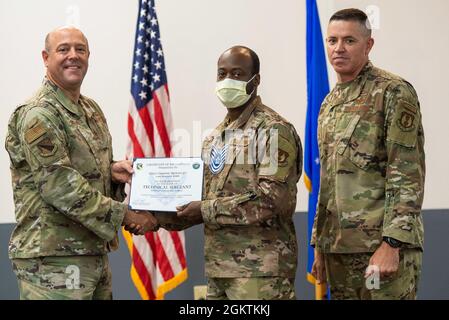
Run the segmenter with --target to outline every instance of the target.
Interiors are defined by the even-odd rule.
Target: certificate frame
[[[168,213],[176,212],[176,207],[193,201],[201,201],[203,193],[204,169],[204,161],[199,157],[170,157],[172,158],[159,157],[145,158],[141,157],[133,159],[133,168],[134,172],[131,181],[128,207],[132,210]]]

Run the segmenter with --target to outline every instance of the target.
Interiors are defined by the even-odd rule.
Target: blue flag
[[[316,0],[306,0],[307,20],[306,36],[307,46],[307,111],[305,131],[304,165],[305,181],[306,186],[309,191],[308,210],[308,238],[310,244],[310,239],[315,215],[319,189],[320,179],[320,172],[319,153],[317,137],[317,123],[321,104],[323,100],[329,92],[329,84],[326,63],[326,58],[324,48],[320,22]],[[308,262],[307,266],[308,278],[309,282],[316,283],[311,273],[314,257],[314,249],[309,244],[308,249]],[[325,292],[321,293],[317,290],[316,298],[320,300]]]

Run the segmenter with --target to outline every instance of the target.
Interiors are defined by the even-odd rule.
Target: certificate
[[[200,201],[202,198],[203,174],[203,161],[199,158],[135,158],[133,164],[134,172],[132,178],[129,203],[130,209],[135,210],[161,211],[172,212],[176,212],[176,206],[184,205],[192,201]]]

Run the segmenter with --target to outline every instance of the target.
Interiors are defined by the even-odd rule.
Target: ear
[[[257,74],[254,79],[254,84],[255,86],[259,86],[260,82],[260,74]]]
[[[42,56],[45,67],[48,67],[48,57],[49,55],[47,51],[45,50],[42,51]]]
[[[374,39],[370,37],[368,40],[367,44],[366,53],[365,51],[366,55],[367,56],[368,56],[374,44]]]

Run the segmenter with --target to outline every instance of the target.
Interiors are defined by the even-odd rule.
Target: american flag
[[[134,51],[131,84],[131,100],[128,117],[128,128],[129,140],[127,154],[127,158],[140,157],[168,157],[172,156],[171,149],[170,134],[172,126],[167,79],[163,52],[160,40],[160,33],[154,0],[140,0]],[[163,299],[165,293],[171,290],[187,278],[185,251],[185,240],[183,232],[171,232],[161,229],[156,232],[149,232],[142,236],[134,236],[123,230],[132,259],[131,277],[142,299]]]

